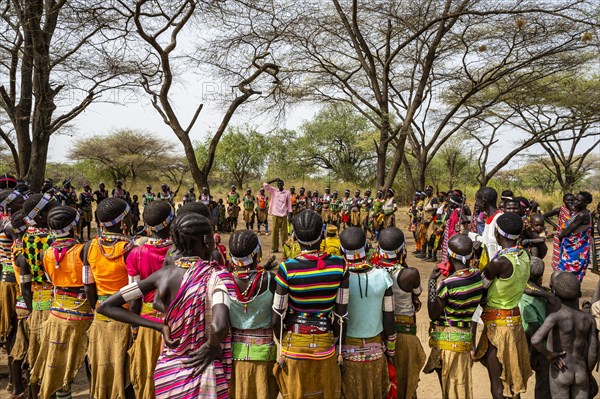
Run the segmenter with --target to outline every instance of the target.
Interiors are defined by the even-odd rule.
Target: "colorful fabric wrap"
[[[281,343],[281,353],[286,358],[297,360],[324,360],[335,356],[335,339],[332,332],[324,334],[305,334],[290,332],[286,332]]]
[[[429,343],[430,347],[455,352],[468,352],[471,350],[472,340],[472,335],[469,329],[461,329],[453,327],[443,327],[432,325],[429,335],[430,335],[430,339]]]
[[[43,196],[40,200],[27,216],[23,219],[26,223],[26,224],[30,226],[34,226],[36,223],[34,220],[41,210],[43,210],[46,205],[52,200],[52,195],[47,193],[43,195]]]
[[[378,249],[378,253],[382,259],[394,259],[398,257],[398,253],[402,251],[405,246],[406,241],[405,243],[404,241],[396,250],[391,251],[385,250],[380,247]]]
[[[273,338],[273,329],[262,329],[244,330],[232,329],[232,345],[233,359],[239,361],[272,361],[276,360],[277,350]]]
[[[130,208],[129,204],[126,204],[126,207],[124,211],[118,216],[114,219],[110,221],[104,222],[98,222],[104,227],[111,227],[116,225],[121,222],[126,215],[130,212]]]
[[[259,240],[259,242],[255,249],[248,255],[247,256],[238,258],[238,257],[231,256],[232,262],[235,266],[243,267],[251,264],[255,261],[253,257],[259,253],[261,249],[261,245]]]
[[[412,335],[416,335],[416,325],[414,315],[410,316],[404,315],[395,315],[396,332],[404,334]]]
[[[77,212],[74,220],[67,226],[61,229],[51,229],[51,234],[55,237],[64,237],[69,235],[70,231],[78,225],[80,219],[80,215],[79,212]]]
[[[55,289],[54,296],[50,310],[51,314],[61,319],[82,321],[83,320],[92,320],[94,316],[89,303],[83,293],[75,293],[58,289]]]
[[[32,310],[37,311],[47,311],[51,309],[53,298],[53,292],[52,285],[48,284],[38,284],[34,283],[32,286]]]
[[[155,226],[151,226],[152,231],[157,232],[161,231],[162,230],[168,226],[172,221],[175,215],[173,208],[171,206],[171,210],[169,216],[160,224]]]
[[[504,309],[484,308],[481,318],[484,322],[485,325],[489,325],[503,327],[509,327],[516,326],[521,324],[521,318],[519,308],[505,310]]]
[[[369,362],[381,359],[384,355],[384,348],[380,336],[369,338],[355,338],[347,336],[342,347],[342,355],[345,360],[356,362]]]

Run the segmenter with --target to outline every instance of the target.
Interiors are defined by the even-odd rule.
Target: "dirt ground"
[[[472,369],[474,385],[474,398],[491,398],[489,379],[485,368],[479,363],[475,363]],[[441,398],[441,392],[436,374],[422,374],[417,393],[419,399],[432,399]],[[409,251],[407,263],[420,271],[421,275],[422,286],[427,288],[427,280],[433,266],[433,263],[427,263],[416,258],[411,253],[414,249],[414,241],[411,235],[407,233],[407,247]],[[429,319],[427,313],[425,304],[417,315],[418,335],[428,357],[430,350],[428,343],[428,333]],[[83,368],[79,373],[73,386],[73,398],[87,398],[89,394],[89,386]],[[6,399],[10,397],[4,389],[7,384],[7,359],[5,351],[1,349],[0,354],[0,399]],[[582,289],[583,293],[582,300],[590,300],[600,277],[589,272],[584,280]],[[271,256],[271,236],[260,235],[263,246],[263,261]],[[534,398],[535,375],[528,381],[528,392],[520,397],[524,399]],[[398,226],[406,232],[407,220],[404,212],[398,211],[399,220]],[[549,265],[550,252],[546,259],[546,270],[543,284],[547,285],[551,273]],[[227,246],[229,234],[222,234],[222,241]],[[425,291],[420,297],[424,305],[427,297]],[[593,376],[599,381],[599,374],[596,370]],[[242,228],[242,220],[238,226]],[[552,245],[550,240],[547,245]]]

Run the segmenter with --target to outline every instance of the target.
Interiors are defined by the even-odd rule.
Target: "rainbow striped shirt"
[[[317,262],[304,259],[300,257],[281,263],[275,279],[279,285],[288,289],[289,293],[289,302],[288,313],[307,313],[313,315],[321,315],[330,313],[334,307],[337,291],[341,283],[349,278],[348,271],[343,258],[336,256],[327,256],[324,260],[326,266],[321,269],[317,269]]]

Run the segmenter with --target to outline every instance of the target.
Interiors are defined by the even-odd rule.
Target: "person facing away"
[[[535,347],[552,365],[550,372],[550,388],[553,398],[570,398],[585,399],[590,397],[590,386],[591,374],[596,364],[598,355],[598,338],[593,316],[579,310],[579,298],[581,294],[581,286],[576,276],[570,273],[561,272],[554,276],[552,283],[553,291],[562,303],[558,311],[549,315],[540,328],[532,337],[532,343]],[[544,340],[548,340],[548,345],[544,345]]]

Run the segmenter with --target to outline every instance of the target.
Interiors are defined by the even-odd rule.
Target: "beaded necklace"
[[[263,282],[263,271],[254,271],[249,274],[253,277],[249,282],[245,290],[241,292],[237,284],[234,284],[236,295],[238,302],[244,306],[244,313],[247,313],[248,309],[248,305],[256,298],[261,291]]]
[[[128,252],[133,248],[135,244],[132,239],[122,234],[118,233],[103,232],[98,238],[98,245],[101,253],[105,258],[109,260],[113,260],[118,258],[122,256]],[[127,244],[120,253],[116,253],[114,245],[119,242],[127,242]],[[104,249],[104,245],[112,247],[112,250],[110,255],[106,253]]]
[[[504,248],[498,251],[495,256],[494,258],[497,258],[504,255],[517,253],[518,255],[523,249],[523,247],[519,245],[511,247],[505,248]]]
[[[78,243],[77,239],[69,237],[64,238],[58,238],[49,245],[53,250],[55,258],[55,268],[57,269],[59,268],[59,264],[62,260],[70,248],[74,245]]]
[[[186,270],[190,268],[195,265],[199,260],[200,262],[200,257],[198,256],[191,256],[187,257],[182,257],[176,260],[175,263],[176,266]]]
[[[161,239],[157,238],[150,238],[146,244],[157,248],[161,248],[166,246],[170,246],[174,243],[173,242],[170,238],[165,238]]]

